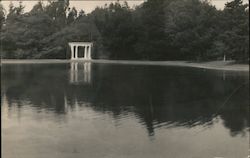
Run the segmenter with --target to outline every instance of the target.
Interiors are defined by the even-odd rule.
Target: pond
[[[246,158],[249,151],[249,76],[248,72],[219,71],[194,68],[167,66],[126,65],[93,63],[73,63],[49,64],[1,64],[1,103],[2,125],[2,154],[4,158],[111,158],[213,158],[217,157],[230,158]]]

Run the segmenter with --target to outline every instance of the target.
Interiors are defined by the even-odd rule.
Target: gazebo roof
[[[93,45],[93,42],[69,42],[69,45],[76,45],[80,46]]]

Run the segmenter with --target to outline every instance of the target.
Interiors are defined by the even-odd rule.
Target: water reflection
[[[71,62],[70,65],[71,69],[70,67],[70,83],[73,84],[90,84],[91,82],[91,62],[79,62],[81,63],[75,62]],[[78,69],[79,67],[79,71]]]
[[[2,84],[1,99],[5,100],[10,110],[14,107],[23,108],[28,105],[34,107],[37,111],[46,110],[52,112],[57,115],[64,115],[73,110],[81,108],[90,107],[95,111],[112,115],[115,120],[130,115],[135,115],[141,124],[145,127],[148,132],[149,136],[154,136],[156,128],[167,128],[180,127],[191,128],[200,125],[207,128],[211,127],[214,123],[216,118],[222,119],[224,126],[230,130],[230,134],[234,136],[239,134],[244,135],[249,125],[249,81],[249,77],[247,73],[217,71],[188,68],[165,67],[151,66],[136,66],[96,64],[72,62],[70,65],[66,64],[50,65],[2,65]]]

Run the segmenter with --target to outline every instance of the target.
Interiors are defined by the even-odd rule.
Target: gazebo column
[[[91,57],[92,49],[92,45],[94,45],[90,42],[70,42],[69,44],[71,52],[70,59],[73,60],[78,59],[78,60],[80,59],[89,60],[93,59]],[[79,47],[84,47],[84,57],[80,57],[79,59]]]
[[[71,49],[71,61],[74,57],[74,46],[70,45]]]
[[[87,46],[83,47],[85,48],[84,51],[84,59],[87,59]]]
[[[88,45],[87,47],[87,60],[89,60],[89,51],[90,47]]]
[[[91,57],[91,46],[89,46],[89,51],[88,58],[90,61]]]
[[[85,46],[87,47],[86,56],[87,61],[89,57],[89,46]]]
[[[80,46],[76,46],[75,59],[78,59],[78,47]]]

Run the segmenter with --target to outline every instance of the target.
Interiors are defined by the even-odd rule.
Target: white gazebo
[[[89,60],[93,59],[91,57],[91,49],[93,45],[93,43],[91,42],[69,42],[69,45],[71,49],[71,60]],[[84,55],[83,57],[79,57],[78,54],[78,49],[79,47],[83,47],[84,49]]]

